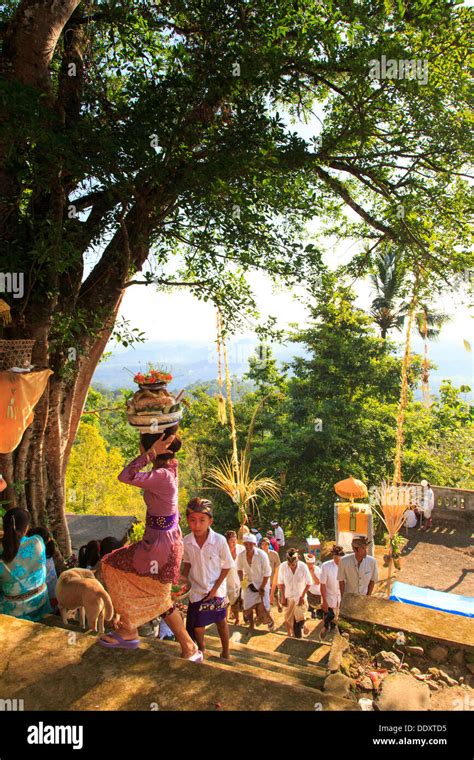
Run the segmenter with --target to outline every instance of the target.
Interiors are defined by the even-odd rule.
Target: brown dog
[[[68,612],[79,610],[81,627],[85,630],[87,617],[88,627],[101,634],[104,634],[104,619],[111,620],[114,616],[114,610],[111,598],[103,586],[96,578],[92,571],[80,568],[74,568],[61,573],[56,586],[56,598],[63,623],[68,624]]]

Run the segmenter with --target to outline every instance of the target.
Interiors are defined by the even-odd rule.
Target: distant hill
[[[181,341],[152,341],[134,348],[114,351],[109,359],[98,365],[92,381],[111,390],[122,388],[134,388],[133,373],[146,369],[149,362],[162,364],[174,375],[173,388],[187,388],[198,383],[215,381],[217,377],[217,362],[216,347],[214,343],[200,343]],[[468,385],[474,390],[473,354],[465,351],[461,342],[442,341],[430,343],[430,360],[439,367],[431,372],[430,385],[432,393],[437,393],[442,379],[451,379],[455,386]],[[229,366],[232,374],[241,377],[248,369],[249,356],[256,355],[257,340],[243,339],[231,341],[228,347]],[[272,346],[273,354],[280,365],[290,361],[295,356],[305,356],[301,344],[289,344]],[[413,342],[412,350],[422,354],[422,342],[416,338]]]
[[[162,365],[174,375],[173,386],[185,388],[200,382],[214,381],[217,377],[217,355],[215,343],[189,343],[185,341],[151,341],[131,349],[114,351],[111,357],[99,365],[92,380],[109,389],[136,387],[133,381],[133,373],[146,369],[149,362]],[[230,342],[228,346],[228,357],[231,374],[240,377],[247,371],[249,358],[256,355],[257,341],[244,339]],[[299,345],[289,344],[285,346],[275,346],[273,350],[274,356],[280,364],[290,361],[294,355],[304,355]]]

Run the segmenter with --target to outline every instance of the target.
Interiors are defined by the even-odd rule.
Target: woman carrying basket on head
[[[130,463],[119,476],[120,481],[143,489],[147,511],[145,532],[142,541],[116,550],[105,557],[101,563],[102,577],[113,602],[116,613],[115,631],[100,638],[100,644],[110,648],[133,649],[139,647],[138,627],[157,617],[163,616],[181,646],[183,658],[201,663],[203,656],[186,631],[180,612],[174,607],[171,596],[172,584],[179,582],[183,548],[182,534],[179,525],[178,496],[178,463],[174,455],[181,448],[181,441],[169,430],[166,438],[161,434],[142,433],[140,444],[141,455]],[[141,472],[152,461],[153,469],[148,472]]]

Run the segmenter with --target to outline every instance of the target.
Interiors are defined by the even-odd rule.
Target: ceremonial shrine
[[[371,506],[367,503],[354,503],[354,499],[360,498],[367,498],[368,494],[367,488],[362,481],[350,477],[335,484],[334,488],[338,495],[350,501],[337,502],[334,507],[334,515],[336,543],[342,546],[347,553],[352,551],[351,544],[354,536],[365,536],[372,542],[368,549],[368,554],[373,555],[373,520]]]

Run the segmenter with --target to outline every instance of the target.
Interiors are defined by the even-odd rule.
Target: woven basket
[[[7,370],[13,367],[27,368],[31,363],[32,350],[36,340],[10,340],[0,339],[0,370]]]

